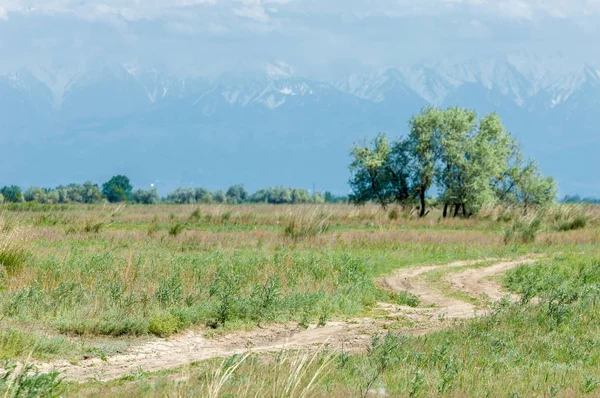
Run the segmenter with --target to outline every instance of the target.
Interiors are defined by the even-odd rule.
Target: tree
[[[167,195],[167,202],[179,204],[191,204],[196,203],[196,191],[192,188],[179,188],[172,192]]]
[[[133,188],[130,182],[129,178],[123,175],[118,175],[113,177],[107,182],[102,185],[102,193],[110,203],[115,203],[127,201],[131,198]]]
[[[556,182],[550,177],[543,177],[540,172],[535,161],[531,160],[525,161],[523,155],[515,145],[509,155],[508,166],[504,172],[494,182],[494,187],[496,194],[500,201],[509,204],[522,206],[525,213],[527,213],[531,207],[543,207],[553,202],[556,198]]]
[[[230,187],[227,191],[226,196],[228,203],[237,204],[245,203],[249,196],[246,190],[243,185],[239,184]]]
[[[15,203],[19,203],[24,201],[24,198],[21,190],[19,186],[14,185],[10,185],[12,186],[6,186],[1,189],[0,190],[0,194],[4,197],[4,201],[9,202]]]
[[[506,132],[499,117],[495,114],[487,115],[477,124],[477,116],[474,111],[458,108],[450,108],[443,112],[443,120],[441,129],[440,150],[440,156],[436,178],[437,183],[441,190],[440,198],[444,203],[444,209],[443,216],[446,217],[449,206],[454,206],[455,217],[462,208],[463,216],[475,213],[484,205],[496,202],[497,198],[492,184],[508,167],[508,161],[514,142]]]
[[[80,195],[84,203],[90,204],[94,203],[98,203],[102,201],[102,193],[97,185],[90,181],[86,181],[83,185],[78,187],[81,193]]]
[[[132,199],[134,203],[148,205],[155,204],[160,201],[160,196],[156,188],[148,190],[140,189],[135,190],[132,194]]]
[[[227,198],[225,194],[222,190],[218,190],[213,193],[213,200],[215,203],[219,203],[221,204],[226,202]]]
[[[440,137],[440,129],[442,121],[442,112],[438,109],[430,107],[422,110],[420,114],[413,117],[409,123],[410,127],[407,144],[407,148],[412,157],[412,168],[413,186],[419,198],[420,204],[420,217],[426,216],[426,198],[427,192],[431,187],[435,179],[436,164],[439,157]]]
[[[531,207],[542,207],[546,206],[554,201],[556,197],[556,184],[553,178],[549,177],[543,177],[538,170],[537,165],[534,160],[529,160],[516,176],[515,188],[515,195],[518,203],[522,205],[525,213],[527,213]]]
[[[24,200],[28,202],[48,203],[47,202],[47,191],[39,187],[36,187],[32,186],[27,189],[23,194]]]
[[[293,189],[292,192],[292,203],[295,204],[304,204],[309,203],[312,201],[310,196],[307,190],[303,189]]]
[[[203,203],[207,204],[213,202],[213,198],[211,192],[204,188],[196,188],[195,191],[195,201],[198,203]]]
[[[390,154],[390,149],[388,141],[385,134],[379,133],[368,146],[354,146],[351,151],[352,161],[350,165],[351,177],[349,182],[352,192],[350,196],[350,201],[356,204],[363,204],[370,201],[376,201],[385,209],[394,199],[393,189],[389,173],[386,172],[385,165],[389,162]]]
[[[414,196],[411,184],[411,167],[412,159],[408,140],[404,139],[393,143],[388,161],[384,165],[384,171],[387,175],[391,186],[391,192],[396,203],[404,204]]]
[[[439,200],[444,203],[443,217],[447,217],[449,208],[454,207],[454,217],[462,210],[463,217],[477,213],[484,205],[490,205],[498,202],[523,204],[525,211],[532,206],[542,206],[554,200],[557,187],[552,179],[542,177],[534,162],[524,163],[516,142],[505,129],[497,114],[490,114],[478,120],[475,111],[462,108],[449,108],[445,110],[427,108],[411,119],[409,137],[389,144],[385,135],[379,133],[369,145],[352,147],[352,156],[350,185],[352,189],[351,201],[358,205],[373,200],[385,208],[391,202],[404,203],[418,196],[421,208],[420,217],[426,216],[427,195],[429,190],[435,187],[439,192]]]

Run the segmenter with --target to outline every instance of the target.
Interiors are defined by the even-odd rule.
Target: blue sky
[[[110,0],[100,1],[78,0],[0,0],[0,72],[31,65],[77,68],[87,65],[97,65],[98,61],[154,65],[175,70],[192,70],[199,74],[216,74],[253,60],[287,62],[303,74],[318,77],[332,77],[363,68],[391,66],[443,59],[510,53],[541,54],[558,53],[587,62],[596,62],[600,56],[588,51],[600,37],[600,0],[351,0]]]

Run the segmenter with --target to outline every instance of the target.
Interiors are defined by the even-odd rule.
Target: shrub
[[[161,313],[163,314],[158,314],[152,317],[149,322],[148,329],[149,332],[157,336],[162,338],[167,337],[179,331],[180,327],[180,322],[178,318],[169,313]]]

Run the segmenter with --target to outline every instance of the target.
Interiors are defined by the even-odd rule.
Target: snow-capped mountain
[[[461,62],[444,61],[432,64],[380,69],[363,74],[355,74],[336,82],[317,81],[299,76],[290,65],[283,63],[261,63],[225,73],[215,79],[181,75],[129,63],[74,70],[33,68],[0,76],[0,145],[9,169],[4,167],[0,182],[50,184],[81,179],[97,179],[113,172],[128,172],[136,181],[154,181],[157,175],[180,182],[188,177],[214,187],[244,181],[250,188],[277,184],[310,186],[314,183],[321,187],[345,192],[347,152],[353,142],[382,131],[395,135],[404,134],[409,116],[427,105],[472,107],[482,113],[498,111],[510,130],[524,143],[529,154],[539,159],[546,172],[557,176],[564,191],[596,195],[600,189],[593,172],[596,152],[600,150],[600,129],[595,124],[595,116],[600,104],[600,73],[593,65],[579,65],[564,59],[529,59],[525,57],[508,56]],[[32,154],[49,165],[42,170],[25,162]],[[557,158],[567,158],[558,165]],[[73,169],[74,162],[82,166]]]

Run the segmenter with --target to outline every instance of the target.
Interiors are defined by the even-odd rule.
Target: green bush
[[[148,331],[153,334],[157,336],[162,338],[167,337],[179,331],[180,329],[180,322],[178,318],[173,315],[169,313],[164,313],[155,315],[150,319],[148,327]]]

